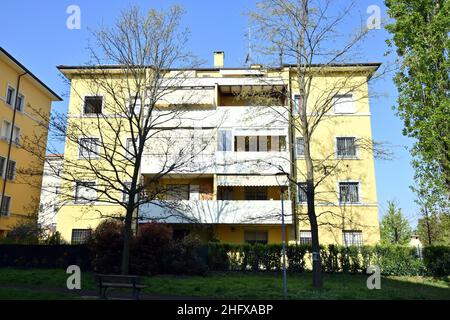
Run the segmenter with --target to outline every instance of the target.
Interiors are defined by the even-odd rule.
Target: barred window
[[[362,231],[343,231],[343,242],[345,246],[362,246],[363,244]]]
[[[307,187],[307,183],[299,183],[298,186],[298,201],[299,203],[303,203],[307,202],[307,191],[306,193]]]
[[[305,245],[311,245],[312,243],[312,238],[311,231],[309,230],[301,230],[299,234],[300,236],[300,244]]]
[[[91,229],[72,229],[71,244],[84,244],[91,234]]]
[[[246,230],[244,233],[244,237],[245,243],[252,244],[267,244],[268,242],[268,232],[266,231],[252,230]]]
[[[359,183],[357,182],[340,182],[339,185],[339,193],[340,191],[339,201],[342,203],[358,203],[359,201]]]
[[[100,153],[100,140],[97,138],[81,138],[79,141],[79,158],[83,158],[98,157]]]
[[[304,152],[305,146],[304,138],[302,137],[297,137],[296,140],[296,156],[304,156]]]
[[[0,216],[8,216],[9,214],[11,201],[11,197],[9,196],[5,196],[3,197],[3,201],[1,201],[2,199],[1,195],[0,198],[1,205],[0,212]]]
[[[14,180],[16,176],[16,162],[11,160],[8,163],[6,171],[6,179],[9,180]]]
[[[337,155],[340,157],[355,157],[356,155],[356,147],[355,138],[353,137],[338,137],[336,142],[337,148]]]

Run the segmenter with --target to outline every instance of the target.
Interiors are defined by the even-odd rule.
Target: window
[[[0,177],[3,177],[4,175],[5,170],[6,158],[0,156]]]
[[[300,111],[302,106],[303,100],[301,95],[294,95],[294,106],[293,110],[295,114],[300,114]]]
[[[339,199],[341,203],[355,203],[359,202],[359,183],[357,182],[340,182],[339,185],[339,191],[340,195]]]
[[[15,89],[9,86],[8,85],[6,99],[6,103],[11,106],[13,106],[15,93]]]
[[[297,137],[296,140],[296,155],[297,157],[302,156],[304,156],[304,150],[305,146],[304,139],[303,137]]]
[[[127,157],[132,158],[135,156],[135,151],[133,143],[133,138],[127,138],[126,143],[126,151]],[[135,143],[137,143],[137,139],[134,139]]]
[[[1,138],[5,140],[9,141],[11,132],[11,124],[9,121],[5,120],[4,119],[3,123],[1,135]],[[17,145],[19,145],[20,141],[20,128],[16,126],[14,126],[12,141],[14,143]]]
[[[245,200],[267,200],[268,198],[267,194],[268,192],[268,188],[266,187],[244,187]]]
[[[0,216],[8,216],[10,211],[11,197],[7,196],[5,196],[3,197],[3,201],[1,201],[2,199],[1,195],[0,197],[1,206],[0,211]]]
[[[345,94],[338,94],[334,96],[333,100],[334,112],[337,113],[355,113],[355,105],[353,97],[353,94],[349,93]]]
[[[96,187],[95,186],[95,182],[78,182],[76,183],[75,202],[78,203],[83,203],[93,201],[96,199],[97,195],[96,190],[92,188]]]
[[[6,179],[9,180],[14,180],[16,175],[16,162],[11,160],[8,163],[6,171]]]
[[[267,244],[268,242],[268,233],[267,231],[247,230],[245,231],[244,232],[244,239],[245,243],[252,244]]]
[[[129,99],[129,111],[131,115],[134,114],[138,115],[140,114],[141,106],[141,99],[139,95],[135,95],[137,96],[131,96]]]
[[[190,191],[189,184],[169,184],[165,186],[167,187],[166,198],[168,200],[189,200]]]
[[[24,108],[24,101],[25,99],[23,94],[18,94],[17,98],[16,107],[17,110],[23,112]]]
[[[343,242],[345,246],[362,246],[363,244],[362,232],[360,231],[343,231]]]
[[[79,158],[83,158],[98,157],[99,155],[100,144],[100,140],[97,138],[81,138],[79,142]]]
[[[340,157],[355,157],[356,155],[356,147],[355,138],[353,137],[337,137],[336,139],[337,151],[337,155]]]
[[[305,183],[299,183],[298,186],[298,202],[301,203],[306,203],[307,201],[307,194],[306,192],[307,188],[307,184]]]
[[[232,142],[232,134],[231,130],[219,130],[218,133],[218,151],[233,151],[231,150],[232,146],[231,144]]]
[[[312,238],[311,231],[309,230],[302,230],[299,232],[300,240],[300,244],[303,245],[311,245],[312,243]]]
[[[131,186],[131,182],[125,182],[125,187],[127,188],[123,190],[123,192],[122,199],[123,203],[128,203],[129,199],[129,191]]]
[[[21,144],[20,143],[20,128],[19,128],[15,126],[14,125],[13,136],[12,142],[17,145]]]
[[[9,121],[5,120],[3,121],[2,130],[2,134],[1,132],[2,139],[9,140],[11,132],[11,123]]]
[[[90,236],[91,234],[91,230],[89,229],[72,229],[71,244],[82,244],[86,242]]]
[[[234,139],[235,151],[240,152],[286,152],[286,136],[235,136]]]
[[[100,114],[102,113],[102,109],[103,97],[99,96],[87,96],[86,98],[85,96],[84,107],[84,114]]]

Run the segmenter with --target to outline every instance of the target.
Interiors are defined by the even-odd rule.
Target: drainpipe
[[[9,140],[8,150],[5,167],[5,176],[3,180],[2,195],[1,193],[0,209],[0,211],[3,206],[3,203],[6,189],[7,181],[6,173],[7,173],[9,161],[10,161],[14,129],[17,110],[18,97],[20,89],[21,78],[27,74],[27,72],[24,73],[19,75],[17,80],[15,100],[14,101],[13,114],[11,126],[11,130]],[[0,217],[1,219],[1,214]]]

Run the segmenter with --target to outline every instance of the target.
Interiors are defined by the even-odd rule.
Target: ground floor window
[[[301,230],[299,234],[300,236],[300,244],[303,245],[311,245],[312,243],[312,238],[311,231],[307,230]]]
[[[244,233],[244,239],[245,243],[252,244],[258,244],[256,243],[263,244],[267,244],[268,242],[268,232],[266,231],[252,230],[246,230]]]
[[[80,244],[85,243],[88,238],[91,234],[91,229],[74,229],[72,230],[71,243],[74,244]]]
[[[362,246],[363,244],[363,242],[362,231],[357,231],[351,230],[353,231],[343,231],[343,242],[345,246]]]

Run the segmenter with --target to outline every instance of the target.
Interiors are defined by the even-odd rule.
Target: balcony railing
[[[139,216],[145,221],[156,221],[168,223],[191,223],[220,224],[281,224],[281,200],[255,200],[251,201],[235,200],[181,200],[179,201],[156,201],[143,205],[139,209]],[[284,204],[284,215],[286,224],[292,224],[292,219],[291,202],[285,199]]]

